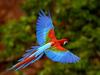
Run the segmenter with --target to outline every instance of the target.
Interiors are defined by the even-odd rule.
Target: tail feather
[[[22,56],[23,57],[18,60],[19,62],[23,60],[28,57],[40,47],[38,46],[31,46],[33,47],[29,50],[26,50],[26,53]]]
[[[26,52],[32,52],[38,48],[40,47],[38,46],[32,46],[30,50],[26,50]]]
[[[24,68],[38,60],[42,57],[44,53],[41,54],[37,57],[32,56],[34,57],[29,57],[18,63],[8,70],[16,69],[14,70],[20,70],[18,69]]]
[[[33,51],[29,50],[25,52],[28,52],[24,55],[23,56],[19,61],[19,63],[18,63],[10,69],[16,69],[17,70],[27,66],[31,64],[32,63],[33,63],[39,59],[43,56],[45,50],[51,46],[51,43],[47,43],[47,44],[41,47],[37,46],[36,48],[36,46],[34,47],[33,45],[32,50]],[[35,52],[34,53],[34,51],[35,51]]]
[[[38,60],[43,56],[43,53],[41,54],[34,60],[33,60],[30,62],[24,65],[23,68],[27,67],[28,66]]]
[[[26,65],[24,64],[22,65],[17,68],[15,68],[16,71],[24,67]]]

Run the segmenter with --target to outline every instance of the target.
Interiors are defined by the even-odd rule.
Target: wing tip
[[[44,12],[44,10],[40,9],[39,14],[39,16],[46,16]]]
[[[80,59],[80,58],[69,51],[67,51],[66,54],[68,61],[66,62],[71,63],[75,63],[79,61]]]
[[[39,16],[46,16],[46,15],[43,9],[40,9],[39,14]],[[51,18],[51,15],[49,10],[48,12],[48,16],[47,17]]]

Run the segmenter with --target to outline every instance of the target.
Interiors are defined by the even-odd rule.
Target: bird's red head
[[[59,43],[62,45],[64,45],[68,43],[70,41],[66,38],[59,40]]]

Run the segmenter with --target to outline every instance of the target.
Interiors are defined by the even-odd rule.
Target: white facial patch
[[[64,43],[64,45],[68,43],[66,40]]]

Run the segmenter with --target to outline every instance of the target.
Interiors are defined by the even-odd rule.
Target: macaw
[[[64,44],[68,43],[68,39],[67,38],[59,40],[57,39],[54,32],[54,28],[50,14],[49,12],[47,16],[42,10],[39,12],[39,16],[37,20],[36,27],[36,33],[37,41],[39,45],[40,46],[31,46],[33,47],[29,50],[26,50],[26,52],[22,57],[22,58],[18,60],[19,62],[17,64],[10,68],[11,69],[20,70],[18,69],[24,68],[38,60],[44,55],[45,55],[50,59],[55,62],[66,63],[73,63],[78,62],[80,58],[72,53],[68,50],[63,47]]]

